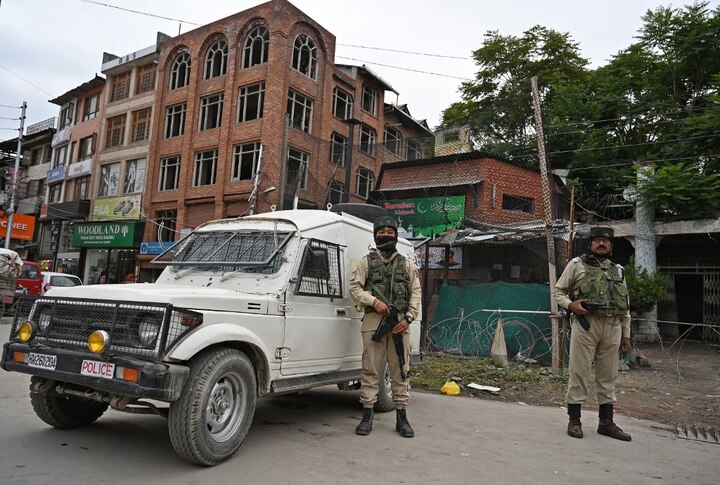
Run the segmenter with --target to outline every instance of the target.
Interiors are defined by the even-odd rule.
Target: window
[[[328,200],[327,202],[334,205],[342,202],[342,198],[344,191],[344,184],[336,180],[332,180],[329,184],[328,189]]]
[[[32,197],[36,197],[41,194],[39,189],[42,181],[37,179],[36,180],[32,180],[28,181],[27,192],[27,196],[28,198]]]
[[[136,94],[139,94],[151,91],[155,89],[156,71],[156,65],[152,63],[138,68],[136,76]]]
[[[239,94],[238,111],[238,122],[242,122],[262,118],[263,114],[264,98],[265,83],[261,83],[259,84],[240,88]]]
[[[340,275],[341,262],[340,255],[340,247],[334,244],[312,239],[306,247],[295,289],[296,294],[330,298],[342,296],[342,279]]]
[[[131,142],[140,142],[149,139],[151,114],[151,108],[146,108],[132,113]]]
[[[307,190],[307,179],[309,160],[309,154],[290,147],[288,157],[288,185],[293,187],[296,186],[303,190]]]
[[[345,161],[347,145],[348,139],[334,132],[331,134],[330,151],[330,161],[338,167],[345,167]]]
[[[52,167],[53,169],[66,164],[67,160],[69,144],[64,145],[59,147],[54,148],[54,157]]]
[[[96,117],[99,111],[99,101],[101,95],[97,94],[84,99],[83,116],[83,122]]]
[[[191,60],[188,52],[180,52],[175,58],[171,66],[170,81],[170,89],[173,90],[189,85]]]
[[[94,143],[95,139],[94,135],[81,139],[79,144],[78,159],[80,161],[86,160],[91,158],[94,152]]]
[[[100,166],[100,178],[98,192],[98,197],[113,196],[118,194],[120,163],[115,163]]]
[[[128,97],[129,95],[130,71],[126,71],[126,72],[113,76],[111,86],[110,101],[112,102],[124,99]]]
[[[119,146],[123,145],[125,134],[126,116],[125,114],[107,119],[106,144],[107,148]]]
[[[243,56],[243,68],[247,68],[267,62],[268,56],[269,35],[267,27],[255,27],[248,35],[244,43]]]
[[[193,186],[205,186],[215,184],[216,169],[218,154],[218,150],[211,150],[207,151],[196,153],[193,177]]]
[[[60,116],[58,122],[59,126],[58,129],[60,130],[71,124],[72,120],[73,112],[73,103],[69,103],[69,104],[61,109]]]
[[[412,140],[407,140],[407,160],[414,160],[422,158],[422,147],[420,143],[416,141]]]
[[[352,117],[353,105],[352,95],[336,87],[334,90],[333,99],[333,115],[343,120],[346,120]]]
[[[308,133],[311,132],[313,101],[310,99],[298,93],[291,90],[289,94],[288,101],[287,112],[290,116],[291,126],[299,129]]]
[[[443,143],[446,143],[459,141],[460,136],[459,131],[449,131],[451,132],[447,132],[443,133]]]
[[[296,37],[294,44],[292,67],[301,73],[314,80],[317,78],[317,49],[312,39],[308,35],[302,34]]]
[[[360,129],[360,150],[370,155],[374,154],[376,138],[376,131],[372,128],[366,125],[361,124]]]
[[[502,209],[507,210],[517,211],[521,211],[527,213],[533,213],[534,199],[506,194],[503,194],[502,201]]]
[[[180,156],[174,156],[161,159],[160,164],[159,191],[163,191],[174,190],[178,188],[179,173],[180,165]]]
[[[49,194],[48,203],[60,202],[62,193],[62,183],[58,183],[49,186]]]
[[[204,79],[210,79],[216,77],[221,76],[226,74],[227,64],[228,48],[227,43],[223,40],[217,40],[211,44],[206,55]]]
[[[90,176],[86,176],[82,177],[76,179],[75,186],[75,200],[89,200],[89,190]]]
[[[165,138],[169,138],[183,135],[186,109],[186,103],[176,105],[166,108],[166,115]]]
[[[401,144],[402,136],[400,132],[392,127],[386,126],[384,132],[384,140],[385,148],[389,151],[399,156],[401,153]]]
[[[368,198],[372,189],[373,184],[374,180],[374,176],[372,172],[362,167],[359,167],[356,174],[356,194],[364,198]]]
[[[362,100],[362,109],[373,115],[377,115],[377,103],[378,91],[366,85],[363,85]]]
[[[235,146],[232,173],[232,181],[243,180],[251,180],[256,171],[260,155],[261,142],[254,142]]]
[[[201,131],[219,127],[221,122],[223,103],[224,94],[218,94],[201,98],[200,109],[199,130]]]
[[[158,225],[158,241],[162,242],[175,241],[175,236],[177,220],[177,210],[163,210],[155,212],[155,218]]]
[[[146,160],[144,159],[128,160],[126,163],[124,185],[123,193],[127,194],[130,193],[143,192],[144,183]]]

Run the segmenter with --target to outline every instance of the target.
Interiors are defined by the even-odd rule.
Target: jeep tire
[[[168,417],[168,426],[170,439],[177,454],[191,463],[208,466],[215,465],[224,461],[234,454],[241,445],[250,428],[255,410],[257,395],[256,377],[253,366],[247,356],[239,350],[227,348],[215,348],[203,352],[191,360],[189,375],[179,399],[171,404]]]
[[[31,376],[30,397],[32,406],[37,416],[46,423],[58,429],[71,429],[90,424],[98,419],[108,408],[109,404],[79,397],[37,392],[32,390],[40,387],[40,383],[44,383],[46,379],[36,376]]]

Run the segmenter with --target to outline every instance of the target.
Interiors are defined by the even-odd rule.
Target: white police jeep
[[[212,466],[230,457],[240,447],[252,423],[257,396],[303,391],[321,385],[336,384],[342,389],[356,389],[362,370],[361,313],[354,307],[349,294],[350,272],[373,244],[372,224],[352,215],[316,210],[295,210],[268,213],[206,223],[154,260],[168,265],[155,284],[96,285],[67,288],[53,287],[43,298],[21,300],[0,363],[2,369],[31,374],[30,395],[35,413],[45,422],[57,428],[69,429],[94,422],[110,407],[119,411],[152,412],[167,417],[170,439],[178,455],[193,463]],[[387,373],[377,405],[379,411],[393,409]],[[410,356],[419,356],[419,320],[412,322]],[[413,258],[412,245],[401,238],[398,249]]]

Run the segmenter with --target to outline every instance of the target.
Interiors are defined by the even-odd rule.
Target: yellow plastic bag
[[[440,392],[444,394],[453,396],[455,395],[459,395],[461,390],[457,383],[453,381],[448,381],[440,388]]]

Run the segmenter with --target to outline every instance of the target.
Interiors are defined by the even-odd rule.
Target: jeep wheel
[[[108,409],[108,404],[92,400],[85,399],[73,396],[46,394],[32,391],[33,388],[37,388],[45,379],[35,376],[31,376],[30,397],[32,406],[37,416],[46,423],[56,428],[63,429],[70,429],[90,424],[98,419]]]
[[[190,374],[179,399],[171,404],[168,419],[169,434],[173,447],[178,455],[191,463],[208,466],[217,464],[229,458],[241,445],[251,425],[255,409],[257,395],[254,369],[248,357],[237,349],[213,349],[199,355],[190,362]]]
[[[385,361],[379,384],[379,389],[377,399],[374,406],[374,410],[378,412],[388,412],[393,410],[395,406],[392,396],[392,391],[391,387],[392,381],[392,377],[387,363]]]

